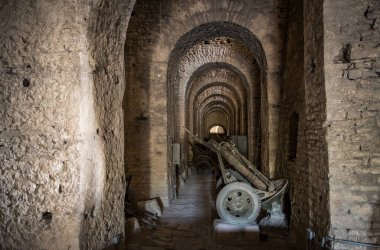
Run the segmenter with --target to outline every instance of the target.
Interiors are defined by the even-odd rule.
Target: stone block
[[[380,157],[373,157],[375,158],[371,158],[369,161],[369,165],[372,167],[380,167]]]
[[[161,217],[163,212],[162,213],[162,208],[161,208],[157,199],[151,199],[153,200],[141,201],[137,202],[137,205],[139,209],[144,210],[153,214],[156,214],[157,216]]]
[[[219,219],[215,219],[213,223],[213,232],[214,240],[218,242],[223,241],[227,241],[232,242],[230,241],[242,242],[259,243],[260,233],[259,226],[255,223],[238,225],[236,224],[231,224],[223,220]]]
[[[127,237],[132,235],[141,231],[139,223],[137,218],[136,217],[126,218],[126,231]]]

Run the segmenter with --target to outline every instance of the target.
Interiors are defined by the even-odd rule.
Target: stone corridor
[[[92,250],[115,249],[114,243],[128,249],[228,250],[241,249],[352,250],[359,244],[366,250],[380,247],[380,0],[62,0],[0,0],[0,250]],[[215,243],[212,228],[217,214],[215,210],[215,177],[193,174],[202,172],[202,166],[235,168],[228,160],[221,165],[216,155],[191,150],[194,140],[190,133],[205,141],[213,137],[234,142],[241,153],[269,180],[287,179],[288,186],[284,192],[282,207],[271,206],[272,214],[289,222],[286,235],[261,230],[261,242],[252,246],[256,226],[251,225],[251,236],[239,245],[222,237],[223,243]],[[134,201],[143,203],[155,199],[160,200],[164,214],[156,230],[130,235],[125,218],[126,191],[132,191]],[[263,185],[250,176],[251,187],[261,192],[272,193],[271,185]],[[183,187],[177,176],[188,176],[189,171],[193,172]],[[247,205],[245,210],[256,216],[259,211]],[[236,210],[224,205],[226,211]]]
[[[213,220],[218,217],[215,208],[215,183],[213,175],[199,175],[193,174],[187,181],[185,186],[179,190],[178,199],[174,200],[169,208],[165,208],[163,215],[156,230],[145,230],[127,243],[126,250],[159,250],[163,249],[168,250],[238,250],[252,249],[265,250],[280,250],[293,249],[291,243],[277,234],[275,239],[270,237],[268,241],[253,245],[245,243],[223,241],[218,244],[213,239]]]

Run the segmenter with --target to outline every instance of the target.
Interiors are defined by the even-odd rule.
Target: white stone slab
[[[214,237],[215,241],[224,241],[229,240],[227,241],[248,242],[254,242],[259,243],[260,233],[259,227],[256,223],[239,225],[235,224],[231,224],[223,220],[219,219],[215,219],[213,223],[214,233]]]

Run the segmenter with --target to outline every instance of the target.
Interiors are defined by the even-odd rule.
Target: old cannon
[[[262,208],[270,213],[281,213],[283,198],[288,182],[286,179],[282,179],[271,181],[266,177],[247,159],[238,151],[233,142],[223,141],[219,143],[212,139],[205,141],[192,134],[185,128],[195,143],[198,143],[208,148],[217,155],[221,177],[224,186],[217,195],[216,204],[217,212],[221,219],[233,224],[242,224],[255,222]]]

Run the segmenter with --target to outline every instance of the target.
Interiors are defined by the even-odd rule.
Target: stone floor
[[[176,249],[181,250],[214,250],[261,249],[276,250],[293,249],[292,245],[286,237],[277,235],[269,235],[267,240],[253,245],[244,244],[244,242],[230,242],[216,243],[213,239],[213,221],[217,216],[214,203],[215,199],[215,181],[212,175],[203,176],[199,175],[192,175],[188,180],[185,186],[179,190],[178,198],[172,202],[170,207],[164,210],[163,217],[160,219],[158,227],[154,230],[145,230],[127,241],[126,249],[135,250],[157,250],[161,249],[168,250]]]

